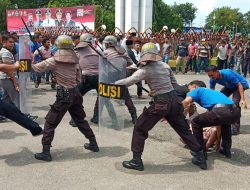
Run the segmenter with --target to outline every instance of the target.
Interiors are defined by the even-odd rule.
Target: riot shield
[[[31,113],[32,111],[32,105],[31,98],[32,92],[30,79],[31,67],[31,59],[30,44],[31,42],[29,36],[20,36],[19,39],[19,60],[20,64],[19,71],[19,94],[20,110],[24,113]]]
[[[125,86],[117,85],[113,84],[117,81],[126,77],[126,65],[127,65],[126,61],[117,60],[113,59],[111,63],[105,58],[100,57],[99,66],[99,128],[100,130],[108,128],[118,130],[122,130],[124,127],[126,109],[125,108],[125,102],[126,90]]]

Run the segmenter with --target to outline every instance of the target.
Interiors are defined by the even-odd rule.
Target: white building
[[[122,30],[122,32],[126,32],[133,27],[139,32],[144,32],[148,27],[152,28],[152,26],[153,0],[115,0],[115,26]]]

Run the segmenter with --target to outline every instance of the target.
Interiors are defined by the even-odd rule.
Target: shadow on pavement
[[[120,157],[128,153],[130,150],[126,148],[118,146],[113,146],[115,147],[100,147],[100,152],[94,153],[95,152],[90,152],[82,147],[73,147],[62,149],[51,149],[52,161],[53,162],[60,162],[76,160],[85,159],[97,159],[103,157]],[[22,166],[39,163],[43,163],[45,164],[46,162],[34,159],[34,153],[30,151],[27,147],[23,147],[23,149],[19,152],[11,154],[6,155],[2,155],[1,154],[0,159],[5,159],[5,163],[10,166]]]
[[[14,131],[6,130],[4,130],[0,132],[0,139],[13,139],[19,136],[24,136],[28,134],[24,133],[17,133]]]
[[[51,108],[48,106],[35,106],[31,108],[34,110],[32,111],[37,111],[44,110],[42,111],[47,111]]]
[[[191,159],[189,158],[183,158],[179,161],[166,163],[164,164],[159,164],[159,165],[149,162],[145,161],[144,164],[144,171],[141,172],[139,171],[123,168],[122,164],[122,160],[121,162],[116,162],[115,165],[116,169],[122,172],[129,174],[134,174],[138,175],[139,174],[143,175],[150,174],[174,174],[180,172],[195,172],[204,171],[197,166],[191,163]],[[208,163],[208,168],[211,169],[212,169],[210,165]]]
[[[219,159],[229,163],[236,166],[241,166],[243,167],[250,166],[250,154],[249,154],[242,150],[235,148],[234,148],[231,150],[232,154],[232,158],[230,159],[225,158],[224,156],[218,153],[214,152],[208,154],[208,158],[211,163],[212,160],[212,162],[217,159]]]
[[[240,132],[240,134],[250,134],[250,125],[241,125]]]
[[[197,166],[192,164],[190,158],[181,158],[181,160],[180,161],[172,162],[167,163],[158,165],[151,162],[144,161],[144,168],[145,170],[141,172],[139,171],[127,169],[122,167],[122,161],[120,162],[116,162],[115,165],[116,169],[124,173],[131,174],[139,174],[143,175],[150,174],[174,174],[180,172],[196,172],[203,171]],[[213,168],[217,166],[215,164],[214,166],[214,161],[219,159],[220,160],[224,161],[233,165],[243,167],[250,166],[250,154],[249,154],[242,150],[233,148],[235,149],[232,149],[233,154],[231,159],[227,159],[222,155],[216,152],[214,152],[208,153],[208,160],[207,162],[208,166],[208,170],[213,170]]]

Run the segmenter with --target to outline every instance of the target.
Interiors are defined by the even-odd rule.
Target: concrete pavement
[[[250,122],[249,117],[250,113],[250,109],[242,110],[242,127],[241,134],[233,137],[232,159],[230,160],[215,152],[208,153],[208,170],[201,170],[196,166],[191,163],[191,156],[188,150],[184,148],[177,135],[171,127],[163,122],[158,124],[150,133],[150,137],[146,142],[145,149],[143,156],[145,171],[141,172],[124,169],[121,164],[122,160],[131,159],[130,147],[133,127],[128,113],[124,113],[126,120],[126,128],[120,131],[103,128],[99,129],[97,125],[90,123],[93,130],[95,131],[100,149],[100,153],[95,153],[88,151],[83,148],[83,143],[88,142],[76,128],[72,128],[68,123],[70,119],[69,114],[66,114],[56,131],[52,149],[53,162],[44,162],[34,159],[34,153],[41,151],[41,137],[32,137],[29,132],[12,122],[8,122],[0,123],[0,189],[7,190],[26,189],[24,190],[63,189],[72,189],[101,190],[108,189],[121,190],[136,189],[155,190],[204,189],[208,190],[227,189],[248,190],[250,186]],[[34,89],[32,98],[33,104],[33,115],[39,115],[38,123],[44,124],[44,118],[49,108],[49,104],[53,103],[55,99],[55,91],[51,90],[49,86],[41,85],[38,89]],[[89,121],[93,113],[93,108],[96,96],[94,91],[90,91],[84,98],[84,106],[87,116]],[[148,105],[150,98],[142,100],[136,98],[136,89],[134,85],[130,90],[139,115],[142,111],[143,107]],[[180,84],[187,83],[195,79],[199,79],[207,82],[209,78],[205,75],[176,75],[177,79]],[[248,104],[250,108],[250,89],[246,93]]]

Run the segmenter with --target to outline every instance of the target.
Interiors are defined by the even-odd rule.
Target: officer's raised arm
[[[52,57],[50,58],[49,58],[41,62],[34,64],[32,64],[32,68],[33,68],[35,72],[39,72],[39,73],[50,70],[53,70],[55,66],[55,62],[53,57]]]
[[[127,87],[132,85],[135,84],[140,81],[145,80],[146,76],[146,71],[143,69],[139,69],[141,70],[137,70],[134,74],[133,72],[133,75],[129,77],[115,82],[115,84],[120,85],[126,85]]]

